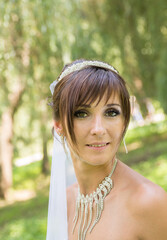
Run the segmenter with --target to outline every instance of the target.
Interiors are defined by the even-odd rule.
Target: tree
[[[2,138],[0,142],[1,155],[0,159],[1,165],[1,196],[5,197],[8,189],[12,184],[12,171],[13,145],[15,147],[18,138],[27,144],[29,140],[33,141],[31,134],[33,123],[38,120],[38,138],[42,139],[41,143],[43,154],[43,160],[41,168],[44,173],[48,173],[48,158],[47,154],[48,130],[47,122],[49,121],[50,115],[46,109],[47,101],[43,102],[50,94],[48,86],[54,80],[64,63],[71,61],[71,58],[75,51],[71,51],[73,43],[73,34],[77,21],[73,13],[75,6],[75,1],[73,1],[74,8],[68,2],[65,4],[60,1],[49,0],[45,1],[34,0],[30,1],[6,1],[0,3],[1,17],[0,15],[1,33],[1,42],[3,43],[0,47],[0,53],[2,57],[0,83],[2,88],[0,88],[2,108],[0,109],[1,133]],[[20,108],[24,105],[27,115],[28,123],[24,130],[16,133],[13,128],[15,125],[15,117]],[[17,101],[14,101],[14,97],[10,96],[16,96]],[[71,15],[74,17],[69,21]],[[8,132],[5,130],[8,125]],[[6,141],[6,147],[3,146]],[[15,144],[12,139],[16,140]],[[12,135],[14,131],[15,136]],[[6,186],[4,183],[6,180]]]

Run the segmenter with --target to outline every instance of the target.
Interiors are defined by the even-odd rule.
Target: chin
[[[103,165],[108,162],[112,160],[110,159],[113,159],[113,156],[105,158],[104,156],[103,158],[99,156],[99,160],[98,157],[93,156],[91,159],[89,155],[89,159],[88,157],[85,157],[81,158],[83,162],[84,162],[90,165],[95,166]]]

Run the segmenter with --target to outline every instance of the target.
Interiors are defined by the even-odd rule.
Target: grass
[[[1,231],[0,235],[2,240],[33,240],[31,239],[41,240],[46,238],[46,219],[35,216],[32,218],[27,218],[26,216],[23,218],[18,219],[20,220],[16,220],[11,223],[8,223]]]
[[[8,205],[0,209],[0,239],[7,240],[33,240],[31,239],[41,240],[46,239],[47,212],[48,204],[49,182],[49,177],[46,177],[40,174],[41,162],[36,162],[26,166],[19,167],[14,167],[14,171],[13,175],[14,181],[14,190],[19,191],[23,189],[31,190],[36,192],[36,197],[25,201],[16,202],[11,205]],[[136,128],[129,131],[126,137],[126,141],[129,152],[127,155],[122,144],[120,148],[119,158],[135,170],[144,176],[167,190],[167,125],[165,121],[160,123]]]
[[[39,195],[38,197],[24,202],[18,202],[14,204],[11,206],[4,207],[0,212],[0,227],[1,225],[0,234],[0,239],[7,240],[20,240],[24,239],[29,240],[36,239],[40,240],[41,239],[45,239],[46,232],[47,218],[47,211],[48,199],[47,197],[43,195]]]
[[[46,239],[47,216],[48,206],[49,184],[49,176],[45,176],[40,173],[41,167],[41,162],[34,162],[29,165],[20,167],[14,167],[13,171],[13,175],[14,189],[16,192],[25,189],[33,191],[36,193],[36,197],[25,201],[17,201],[14,203],[6,206],[0,209],[0,239],[7,240],[33,240],[31,239],[41,240]]]

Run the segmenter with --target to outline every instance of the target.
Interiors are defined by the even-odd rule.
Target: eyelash
[[[79,110],[74,113],[74,117],[84,119],[82,118],[86,118],[88,115],[88,112],[84,110]],[[116,109],[108,109],[106,112],[107,114],[111,112],[113,114],[114,112],[114,116],[113,115],[109,116],[106,117],[114,117],[115,117],[120,114],[120,111]],[[81,116],[81,114],[85,114],[84,115],[86,114],[87,116]]]

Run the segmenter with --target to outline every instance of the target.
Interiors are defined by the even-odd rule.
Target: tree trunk
[[[45,132],[44,131],[42,135],[43,147],[43,153],[42,168],[42,174],[43,172],[46,176],[49,172],[49,162],[47,148],[47,140],[48,140]]]
[[[2,116],[2,122],[0,130],[0,161],[1,167],[0,186],[0,197],[6,199],[7,197],[8,191],[12,185],[12,168],[13,148],[12,142],[13,130],[13,124],[12,115],[10,109],[8,109]]]
[[[0,197],[6,199],[7,199],[9,190],[12,186],[13,182],[12,175],[12,168],[13,148],[12,138],[13,136],[13,123],[14,115],[19,107],[19,106],[21,102],[21,98],[23,94],[25,88],[23,87],[21,83],[18,83],[17,90],[10,95],[9,98],[9,102],[10,102],[9,106],[6,111],[2,114],[1,124],[0,131],[0,174],[1,172],[0,179]]]

